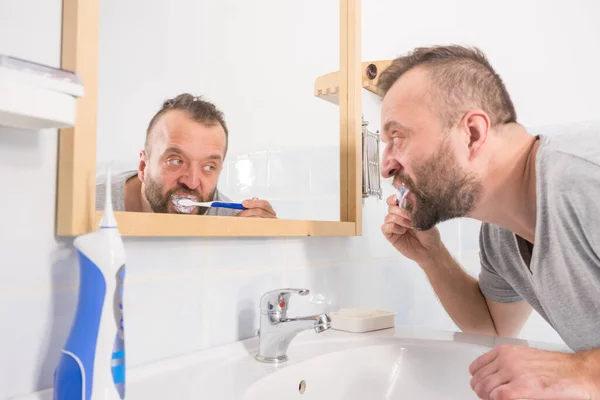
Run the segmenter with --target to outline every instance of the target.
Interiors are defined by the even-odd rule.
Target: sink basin
[[[372,400],[385,399],[456,399],[465,400],[478,398],[471,389],[469,383],[471,377],[468,371],[470,363],[487,350],[478,346],[465,345],[449,342],[431,342],[429,343],[405,342],[367,346],[359,348],[344,350],[317,357],[277,371],[258,381],[249,388],[244,400],[285,399],[315,400],[320,399],[337,400],[368,399]]]
[[[289,361],[279,365],[260,363],[254,357],[258,350],[258,337],[147,364],[128,368],[125,393],[128,400],[161,400],[168,399],[187,400],[208,399],[231,400],[312,399],[345,400],[412,399],[427,400],[478,399],[470,388],[468,367],[475,358],[501,344],[514,344],[564,352],[566,347],[513,339],[404,327],[357,334],[331,330],[320,334],[310,331],[299,334],[292,342],[288,350]],[[53,396],[51,389],[15,398],[19,400],[51,400]]]

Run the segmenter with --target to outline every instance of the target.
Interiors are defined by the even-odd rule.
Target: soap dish
[[[358,333],[386,329],[394,327],[394,318],[396,313],[388,311],[370,308],[346,308],[330,314],[331,320],[331,329]]]

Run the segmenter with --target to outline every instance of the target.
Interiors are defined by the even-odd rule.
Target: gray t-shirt
[[[481,270],[479,282],[482,293],[493,301],[504,303],[526,300],[555,329],[570,348],[577,351],[600,347],[600,132],[582,132],[572,134],[548,137],[540,136],[541,141],[536,158],[536,195],[537,207],[535,241],[533,245],[509,231],[492,224],[483,223],[480,234],[480,248]]]
[[[113,207],[114,211],[125,211],[124,198],[125,183],[129,179],[137,175],[137,171],[125,171],[111,176],[111,191]],[[96,182],[96,210],[103,210],[105,201],[105,185],[104,178]],[[208,211],[203,215],[220,216],[235,216],[240,210],[221,208],[208,208]],[[231,202],[229,199],[217,190],[213,201]]]

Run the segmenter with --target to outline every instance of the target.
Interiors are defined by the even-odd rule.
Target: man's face
[[[215,193],[219,176],[222,170],[226,147],[226,138],[224,130],[220,124],[209,126],[199,123],[189,118],[185,112],[178,110],[167,111],[155,124],[151,133],[151,142],[148,147],[149,155],[142,151],[139,169],[139,176],[143,183],[143,192],[153,211],[157,213],[174,213],[197,214],[203,213],[206,209],[197,207],[176,207],[173,200],[179,197],[186,197],[199,202],[212,201]]]
[[[431,93],[430,82],[426,71],[416,68],[403,75],[390,89],[382,101],[382,139],[386,143],[382,161],[382,174],[384,178],[393,178],[395,187],[403,185],[410,191],[406,201],[406,208],[410,212],[413,225],[417,230],[428,230],[440,222],[454,218],[466,216],[474,208],[482,190],[481,184],[474,174],[468,172],[469,160],[464,150],[465,137],[457,126],[444,131],[444,125],[436,111],[436,103]]]

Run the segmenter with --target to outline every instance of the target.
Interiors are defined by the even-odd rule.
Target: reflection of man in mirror
[[[189,94],[181,94],[175,98],[165,101],[160,111],[153,117],[148,126],[144,150],[140,152],[139,170],[122,172],[113,176],[111,181],[113,207],[115,211],[168,213],[181,213],[229,216],[276,218],[274,210],[267,201],[254,198],[241,203],[248,209],[241,211],[222,208],[205,208],[201,207],[177,208],[173,202],[173,198],[186,197],[198,202],[218,201],[227,202],[231,201],[216,188],[223,165],[228,145],[228,132],[222,113],[211,103]],[[96,208],[103,209],[105,186],[103,182],[98,182],[96,188]]]

